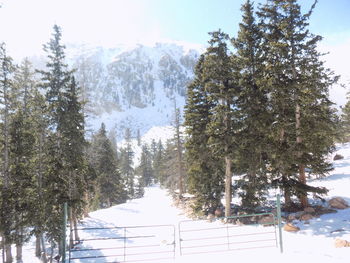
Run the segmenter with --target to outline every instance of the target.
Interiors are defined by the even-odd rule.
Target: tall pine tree
[[[263,77],[264,69],[261,46],[262,42],[262,34],[256,22],[252,3],[248,0],[241,8],[243,14],[242,21],[239,25],[239,29],[237,37],[232,40],[235,51],[233,58],[237,67],[240,91],[238,100],[239,112],[240,131],[238,134],[239,151],[237,164],[238,172],[243,174],[236,187],[240,188],[240,195],[242,199],[242,206],[246,208],[253,208],[259,205],[263,198],[263,194],[267,187],[266,162],[266,150],[268,146],[267,134],[271,123],[271,116],[268,110],[268,105],[267,92],[260,84]]]
[[[208,130],[209,138],[209,143],[212,147],[214,154],[222,157],[225,163],[225,216],[231,216],[232,186],[232,177],[233,173],[232,166],[236,151],[236,132],[239,128],[237,124],[237,96],[238,92],[237,83],[237,79],[234,73],[235,69],[227,44],[228,39],[228,35],[220,31],[210,33],[212,38],[209,42],[210,45],[205,53],[205,58],[203,64],[203,77],[205,80],[205,88],[209,95],[210,102],[214,105],[211,110],[211,118]]]
[[[13,243],[11,234],[13,229],[13,223],[15,220],[15,212],[14,208],[15,202],[12,195],[12,189],[14,179],[10,172],[11,159],[10,158],[10,117],[14,110],[15,101],[14,100],[15,94],[10,94],[13,87],[13,75],[15,68],[12,62],[12,58],[7,55],[5,44],[1,42],[0,47],[0,101],[1,105],[0,109],[1,119],[1,155],[1,178],[0,182],[1,190],[0,226],[4,249],[5,257],[5,262],[12,262],[11,244]]]
[[[43,47],[48,55],[48,59],[45,70],[39,71],[42,76],[40,85],[46,92],[46,98],[48,102],[48,117],[51,131],[48,135],[46,142],[46,146],[49,154],[48,164],[48,168],[44,182],[46,181],[47,192],[51,194],[51,217],[47,220],[49,227],[49,237],[56,242],[60,241],[62,229],[61,228],[62,205],[66,202],[75,207],[78,203],[82,204],[84,190],[84,175],[86,166],[84,163],[83,151],[84,143],[84,121],[80,103],[77,98],[78,97],[76,85],[73,76],[73,71],[68,69],[68,65],[65,62],[65,46],[61,44],[61,28],[54,24],[52,39]]]
[[[124,138],[125,142],[125,147],[121,148],[120,155],[120,166],[122,177],[126,185],[127,190],[129,199],[131,199],[135,197],[135,171],[133,165],[134,165],[133,156],[134,158],[134,153],[132,147],[131,135],[131,131],[129,127],[125,129],[125,134]]]
[[[274,119],[271,138],[275,138],[271,154],[274,174],[278,175],[280,184],[284,190],[286,205],[291,205],[291,195],[298,196],[302,207],[308,206],[307,192],[314,192],[325,193],[323,189],[312,188],[306,185],[305,168],[310,168],[320,174],[326,173],[330,168],[325,159],[324,154],[332,150],[334,131],[334,127],[336,119],[331,109],[331,103],[328,98],[328,89],[337,79],[325,68],[321,59],[321,54],[316,50],[317,44],[322,38],[309,33],[308,22],[316,3],[315,2],[308,13],[302,14],[299,5],[296,0],[269,0],[260,10],[259,15],[262,21],[261,25],[264,31],[264,42],[263,47],[266,70],[265,79],[265,86],[269,89],[270,103]]]
[[[94,135],[92,141],[89,152],[89,156],[90,162],[96,173],[99,189],[98,195],[99,199],[100,207],[109,207],[113,205],[125,202],[127,198],[127,194],[124,188],[124,181],[121,176],[118,166],[115,153],[109,140],[106,133],[105,125],[102,123],[98,133]]]
[[[194,211],[199,213],[205,210],[209,211],[214,210],[220,205],[223,191],[224,191],[224,178],[223,161],[211,152],[208,142],[209,138],[207,131],[210,120],[211,110],[215,104],[210,102],[205,86],[202,70],[204,56],[202,55],[197,64],[195,70],[195,78],[187,88],[187,97],[185,113],[185,123],[187,138],[185,146],[186,148],[186,159],[188,167],[188,176],[187,183],[189,192],[195,196]]]

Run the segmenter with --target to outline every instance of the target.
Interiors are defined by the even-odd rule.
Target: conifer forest
[[[10,263],[21,259],[23,245],[31,238],[36,238],[36,256],[40,258],[48,246],[59,250],[62,245],[62,221],[64,204],[68,205],[68,221],[74,226],[91,211],[123,203],[143,196],[145,187],[155,184],[170,190],[175,199],[183,199],[185,194],[191,194],[193,200],[191,209],[198,215],[206,215],[220,208],[227,217],[238,211],[255,212],[267,205],[267,194],[272,189],[280,189],[283,194],[283,209],[301,209],[308,206],[307,194],[322,197],[328,189],[308,185],[306,179],[312,177],[321,178],[333,169],[326,156],[335,150],[335,142],[349,140],[350,103],[346,104],[341,114],[337,114],[334,104],[329,98],[329,89],[340,80],[338,76],[325,66],[322,53],[317,49],[323,38],[309,31],[309,20],[317,6],[317,1],[303,14],[297,0],[268,0],[259,6],[248,0],[241,6],[241,20],[237,34],[233,37],[220,30],[209,33],[207,48],[200,56],[195,66],[194,75],[186,87],[186,102],[183,112],[175,104],[172,117],[173,137],[168,141],[153,140],[151,144],[142,143],[140,132],[132,127],[124,129],[122,147],[114,134],[101,122],[99,130],[87,131],[86,118],[89,114],[89,103],[85,95],[84,85],[76,78],[77,69],[69,67],[66,60],[66,48],[62,41],[63,28],[58,25],[53,26],[51,35],[43,46],[46,56],[45,69],[36,69],[28,58],[18,64],[8,55],[6,42],[0,44],[0,231],[3,262]],[[134,140],[141,149],[139,163],[135,162]],[[233,195],[241,200],[241,206],[232,205]],[[16,246],[16,256],[11,251],[12,245]]]

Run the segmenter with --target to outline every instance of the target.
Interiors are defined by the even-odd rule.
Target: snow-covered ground
[[[83,220],[80,227],[124,227],[158,225],[163,225],[151,228],[131,228],[92,230],[80,231],[80,237],[85,239],[92,238],[111,238],[124,235],[131,236],[152,236],[142,241],[134,239],[127,240],[126,246],[145,245],[149,242],[156,246],[153,251],[171,251],[166,255],[172,257],[172,242],[175,242],[175,258],[168,260],[151,260],[147,262],[175,262],[179,263],[196,262],[212,262],[216,261],[225,262],[239,261],[244,262],[296,262],[341,263],[350,262],[350,248],[335,248],[335,239],[340,238],[350,241],[350,209],[340,210],[335,213],[323,215],[318,218],[311,219],[308,223],[297,221],[293,222],[301,229],[296,233],[283,232],[283,241],[284,251],[282,255],[277,247],[272,248],[188,255],[179,255],[179,222],[189,220],[180,209],[173,206],[171,198],[166,191],[155,186],[147,188],[144,198],[132,200],[127,203],[89,213],[90,217]],[[336,196],[342,197],[350,203],[350,143],[338,147],[338,153],[346,158],[334,162],[334,171],[326,178],[312,181],[310,184],[327,187],[330,191],[326,199]],[[124,239],[108,240],[86,241],[79,245],[82,248],[124,247]],[[33,255],[33,244],[27,244],[24,253],[24,263],[35,263],[40,262]],[[120,254],[117,250],[85,251],[85,255],[101,255]],[[113,262],[116,257],[89,260],[75,260],[71,262]],[[145,255],[138,255],[133,259],[139,259],[148,257],[147,248],[142,247],[132,252],[136,254],[140,253]],[[200,228],[212,228],[221,224],[217,222],[213,223],[200,221]],[[256,231],[266,232],[268,228],[256,227]],[[249,230],[241,228],[241,232]],[[214,249],[211,245],[207,250]],[[124,260],[118,256],[118,260]],[[77,257],[77,252],[73,253]]]

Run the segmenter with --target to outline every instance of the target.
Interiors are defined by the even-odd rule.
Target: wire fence
[[[207,227],[208,223],[207,220],[197,220],[195,221],[189,220],[179,222],[179,245],[180,255],[185,255],[205,253],[222,252],[232,250],[254,249],[259,248],[278,247],[277,228],[277,221],[275,215],[271,213],[261,213],[263,214],[258,214],[235,216],[215,219],[211,227]]]
[[[69,249],[69,263],[80,262],[88,263],[91,262],[138,262],[147,261],[152,262],[162,260],[175,258],[175,225],[149,225],[147,226],[110,227],[85,228],[71,229],[71,233],[77,229],[82,237],[78,240],[73,240],[74,246]]]

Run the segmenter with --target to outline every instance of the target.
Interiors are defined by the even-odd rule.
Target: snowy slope
[[[312,219],[307,223],[295,221],[301,230],[296,233],[283,232],[284,253],[280,254],[277,248],[238,251],[192,255],[179,256],[178,237],[178,225],[180,221],[188,220],[182,211],[173,206],[171,198],[166,191],[156,186],[147,188],[144,198],[132,200],[127,203],[89,213],[91,216],[82,221],[80,227],[113,227],[159,225],[173,225],[176,230],[175,238],[169,235],[169,230],[157,230],[154,241],[163,246],[175,240],[176,244],[176,256],[174,260],[162,260],[153,262],[178,262],[182,263],[193,262],[232,262],[232,260],[244,262],[298,262],[341,263],[349,262],[350,248],[335,248],[334,244],[336,237],[350,241],[350,209],[340,210],[335,213],[323,215],[321,217]],[[324,186],[331,190],[327,199],[336,196],[340,196],[350,202],[350,193],[349,189],[350,177],[350,143],[338,146],[337,153],[341,154],[346,158],[334,162],[335,170],[326,178],[312,181],[311,185]],[[91,232],[81,231],[80,235],[84,238],[91,237],[111,237],[117,233],[111,230],[95,230]],[[25,248],[24,255],[24,263],[35,263],[40,262],[33,257],[33,243],[29,243]],[[104,247],[113,245],[113,241],[104,240],[100,243],[96,242],[87,247]],[[212,227],[217,223],[201,222],[201,227],[208,228]],[[80,262],[106,262],[96,259],[92,261],[81,260]],[[261,227],[255,231],[265,231]],[[101,255],[109,252],[100,252]],[[144,248],[137,250],[142,252]],[[131,234],[135,232],[128,230]],[[242,227],[242,231],[247,231]]]
[[[86,106],[87,110],[87,127],[93,131],[97,130],[104,121],[107,130],[116,129],[118,139],[122,139],[125,128],[131,128],[134,135],[139,129],[142,135],[155,126],[165,126],[170,124],[176,103],[176,106],[182,110],[185,102],[186,88],[193,77],[193,72],[201,51],[200,48],[187,47],[179,44],[171,43],[157,43],[153,46],[136,45],[132,47],[125,47],[121,46],[111,49],[73,45],[67,47],[67,57],[70,65],[77,70],[75,74],[77,79],[88,102]]]

